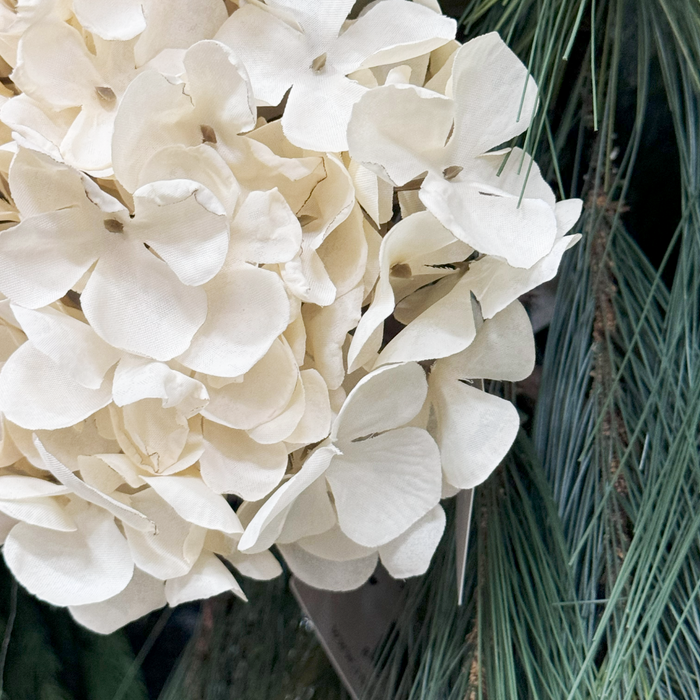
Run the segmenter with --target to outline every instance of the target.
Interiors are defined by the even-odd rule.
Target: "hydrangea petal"
[[[366,93],[354,107],[348,129],[348,143],[350,154],[368,168],[395,185],[402,186],[428,170],[441,170],[449,164],[445,163],[445,144],[450,134],[455,117],[454,103],[441,95],[415,86],[391,85],[377,88]]]
[[[134,50],[137,66],[142,65],[160,53],[163,49],[172,49],[187,48],[198,41],[212,38],[227,18],[226,6],[217,0],[169,0],[166,4],[159,0],[144,0],[143,6],[147,27],[137,40]]]
[[[214,555],[208,552],[203,552],[188,574],[166,581],[165,592],[168,603],[173,607],[191,601],[208,598],[230,591],[243,600],[247,599],[240,586],[224,564]]]
[[[133,194],[136,211],[133,225],[129,227],[129,235],[144,241],[161,257],[184,284],[192,286],[205,284],[222,268],[228,248],[229,228],[224,208],[207,188],[191,180],[167,180],[144,185]]]
[[[92,231],[93,221],[81,209],[70,208],[29,217],[15,226],[0,233],[0,257],[3,263],[0,269],[0,292],[17,303],[29,308],[37,308],[48,305],[65,295],[78,281],[96,260],[102,247],[102,240]]]
[[[291,434],[287,435],[285,439],[288,443],[305,445],[319,442],[329,435],[331,424],[331,409],[327,385],[317,370],[313,369],[301,370],[300,376],[304,389],[304,413]]]
[[[463,277],[455,287],[421,314],[405,328],[382,350],[377,361],[377,365],[396,362],[420,361],[448,356],[460,352],[472,342],[477,334],[472,309],[471,294],[468,277]]]
[[[284,475],[287,465],[287,452],[283,444],[262,445],[251,438],[243,431],[235,430],[205,420],[204,427],[205,450],[200,460],[200,469],[203,481],[216,493],[233,493],[248,501],[256,501],[268,495],[280,482]]]
[[[77,382],[43,353],[38,350],[30,343],[25,343],[7,361],[0,372],[0,410],[10,421],[27,430],[54,430],[71,426],[89,417],[111,401],[111,380],[107,377],[98,390],[88,389]]]
[[[78,20],[84,29],[97,35],[106,40],[119,41],[126,41],[135,37],[145,30],[146,24],[141,0],[123,0],[118,3],[114,3],[109,0],[73,0],[73,9]]]
[[[347,591],[356,589],[364,583],[373,573],[377,565],[378,557],[376,553],[359,559],[341,562],[333,561],[315,556],[295,544],[279,545],[280,551],[293,574],[306,584],[316,588],[332,591]]]
[[[132,504],[157,524],[157,530],[151,533],[125,528],[125,533],[132,556],[137,567],[157,579],[164,580],[184,575],[189,572],[202,551],[206,530],[184,520],[152,489],[146,489],[132,496]]]
[[[53,360],[62,370],[84,387],[95,390],[100,388],[109,369],[119,361],[121,353],[106,343],[86,324],[66,314],[61,313],[49,307],[41,310],[32,310],[13,305],[14,314],[33,346]]]
[[[331,73],[324,75],[314,75],[310,74],[300,76],[291,89],[281,121],[285,136],[294,144],[304,149],[332,153],[337,153],[348,149],[346,133],[353,107],[366,92],[366,88],[338,73]]]
[[[342,531],[339,526],[335,526],[320,534],[301,538],[295,544],[314,556],[340,562],[354,560],[369,556],[375,551],[371,548],[362,546],[347,537]]]
[[[184,365],[199,372],[225,377],[237,377],[247,372],[268,352],[274,341],[286,328],[290,319],[289,301],[279,276],[272,272],[245,264],[228,264],[206,287],[208,303],[208,312],[206,320],[195,336],[190,346],[178,359]]]
[[[455,37],[457,26],[455,20],[437,13],[416,3],[408,3],[403,0],[385,0],[375,4],[342,33],[332,50],[332,57],[339,69],[347,73],[362,67],[366,68],[401,62],[430,52]]]
[[[187,74],[188,91],[194,102],[204,124],[212,127],[225,138],[253,129],[256,121],[256,109],[246,69],[237,59],[233,51],[221,42],[208,40],[196,43],[189,48],[184,59],[184,64]]]
[[[304,491],[299,494],[289,508],[281,531],[275,542],[279,544],[286,544],[295,542],[301,538],[320,534],[327,531],[337,523],[337,518],[329,494],[326,480],[321,476],[311,483]]]
[[[248,71],[256,98],[267,105],[277,105],[292,84],[299,71],[307,68],[310,63],[302,34],[272,14],[252,4],[248,4],[237,11],[226,21],[216,34],[215,38],[231,47],[241,58]],[[273,52],[269,47],[276,47]]]
[[[234,381],[217,388],[210,388],[210,404],[201,412],[206,418],[232,428],[248,430],[271,420],[282,412],[290,400],[298,381],[298,367],[289,347],[284,341],[276,340],[263,358],[259,361],[238,381]]]
[[[199,146],[202,142],[202,134],[199,124],[192,118],[195,108],[191,101],[183,92],[183,84],[172,84],[167,78],[152,70],[146,70],[134,79],[124,93],[115,119],[112,146],[114,174],[127,191],[134,192],[141,183],[140,173],[145,164],[161,149],[176,144],[187,146]]]
[[[273,579],[281,575],[283,570],[279,562],[271,552],[266,550],[255,554],[244,554],[237,551],[225,557],[237,570],[241,574],[251,579],[265,581]]]
[[[528,198],[521,201],[519,194],[511,194],[490,184],[475,182],[467,178],[467,171],[448,181],[440,175],[429,174],[422,187],[420,196],[427,209],[435,215],[441,223],[457,237],[482,253],[502,258],[515,267],[529,268],[551,251],[556,236],[556,220],[552,208],[542,199]]]
[[[114,376],[113,393],[115,404],[121,407],[144,399],[153,398],[161,399],[165,408],[177,407],[188,418],[197,414],[207,404],[208,394],[203,384],[197,380],[170,368],[165,364],[128,356],[119,363]]]
[[[456,52],[453,69],[453,90],[459,116],[456,121],[451,147],[455,164],[462,164],[465,159],[485,152],[508,141],[527,129],[536,109],[538,91],[534,79],[528,74],[528,70],[495,31],[470,40]]]
[[[437,423],[436,439],[439,446],[442,465],[447,481],[454,486],[463,489],[473,488],[484,481],[498,465],[510,449],[520,427],[520,419],[516,408],[511,402],[465,384],[441,369],[439,360],[436,364],[431,377],[431,396],[436,413]]]
[[[75,494],[87,502],[92,503],[104,509],[130,527],[145,532],[154,532],[156,528],[155,524],[147,518],[144,514],[114,498],[103,493],[87,484],[55,457],[46,450],[38,438],[34,437],[33,442],[42,459],[46,469],[61,483],[66,486]]]
[[[262,444],[274,444],[286,440],[299,423],[305,411],[305,391],[304,384],[300,375],[289,403],[283,412],[272,420],[248,431],[251,437]]]
[[[265,191],[251,191],[239,208],[231,225],[230,253],[233,258],[252,263],[282,263],[290,261],[300,250],[302,238],[302,230],[298,220],[277,188]]]
[[[387,365],[379,368],[359,381],[347,397],[335,421],[332,432],[333,438],[344,443],[349,443],[358,438],[396,428],[406,424],[418,414],[424,404],[428,389],[425,371],[416,362],[396,365]]]
[[[88,604],[103,601],[116,595],[126,587],[133,575],[133,564],[126,541],[109,513],[93,505],[87,505],[71,513],[77,527],[76,532],[58,532],[20,522],[12,530],[4,543],[3,552],[8,567],[15,577],[30,593],[51,604],[60,606]]]
[[[243,528],[235,513],[223,496],[215,493],[198,476],[168,476],[142,477],[184,520],[208,529],[218,530],[230,534],[243,532]]]
[[[72,519],[61,505],[51,498],[47,497],[37,497],[18,500],[7,500],[0,498],[0,512],[12,519],[42,528],[64,532],[71,532],[76,531],[77,527]]]
[[[109,634],[157,609],[166,605],[164,583],[136,568],[132,579],[123,591],[108,600],[87,605],[69,606],[69,610],[74,619],[80,624],[94,632],[101,634]]]
[[[261,507],[247,526],[239,544],[239,550],[243,552],[253,552],[268,548],[272,542],[265,544],[266,532],[303,491],[304,491],[326,471],[334,456],[338,454],[338,450],[330,445],[323,445],[315,450],[306,460],[298,473],[293,476],[275,491]]]
[[[441,506],[437,505],[401,535],[397,538],[379,548],[379,553],[382,564],[394,578],[401,579],[424,574],[427,570],[445,529],[446,519],[445,512]]]
[[[380,546],[394,539],[434,507],[440,500],[442,482],[439,451],[435,442],[426,431],[418,428],[399,428],[347,446],[341,455],[335,457],[325,475],[334,497],[340,526],[345,534],[359,544],[370,547]]]
[[[504,309],[521,295],[556,276],[564,252],[578,242],[581,237],[578,233],[558,239],[553,246],[552,251],[529,269],[515,268],[500,260],[488,256],[472,264],[467,274],[472,291],[480,303],[482,314],[486,320]]]
[[[171,359],[184,351],[207,316],[207,301],[204,289],[185,286],[164,262],[151,253],[139,242],[124,239],[116,241],[102,256],[91,275],[81,297],[82,308],[90,324],[101,337],[115,347],[163,361]]]
[[[535,345],[532,327],[528,314],[520,302],[515,301],[490,319],[485,320],[477,333],[474,341],[463,351],[441,361],[441,365],[450,376],[464,379],[477,378],[514,382],[523,380],[531,374],[535,365]]]

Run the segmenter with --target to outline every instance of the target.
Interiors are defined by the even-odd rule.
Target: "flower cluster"
[[[424,573],[446,525],[440,499],[483,482],[503,458],[518,431],[519,415],[511,403],[481,390],[480,379],[520,381],[534,368],[533,332],[518,296],[554,276],[564,251],[578,239],[566,234],[580,216],[580,200],[558,201],[527,153],[504,146],[526,129],[537,106],[537,89],[526,69],[495,33],[459,45],[454,21],[441,15],[435,0],[377,0],[349,18],[355,0],[122,0],[21,0],[0,4],[0,54],[6,64],[0,99],[0,536],[6,563],[22,585],[44,601],[67,607],[80,623],[105,634],[154,609],[229,591],[246,597],[233,573],[263,580],[281,573],[273,545],[298,577],[314,586],[346,591],[369,578],[379,560],[395,578]]]

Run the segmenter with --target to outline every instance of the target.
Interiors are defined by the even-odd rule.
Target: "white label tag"
[[[458,605],[463,605],[464,586],[471,520],[472,516],[473,498],[473,489],[467,489],[459,492],[456,497],[455,537],[456,557],[457,595]]]
[[[378,647],[401,610],[403,599],[403,583],[392,578],[380,565],[371,579],[357,590],[346,592],[334,592],[314,589],[293,576],[290,587],[305,614],[313,624],[318,638],[336,671],[354,700],[359,700],[373,672],[375,656]]]

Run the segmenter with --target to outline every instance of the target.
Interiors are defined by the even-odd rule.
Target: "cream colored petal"
[[[135,489],[146,484],[141,477],[140,472],[137,466],[127,455],[121,454],[101,454],[96,456],[104,462],[120,476],[130,487]]]
[[[287,452],[283,444],[263,445],[253,440],[244,431],[234,430],[210,421],[204,421],[205,452],[200,459],[200,469],[203,481],[216,493],[233,493],[248,501],[256,501],[266,496],[280,483],[287,466]]]
[[[229,228],[225,210],[213,194],[200,184],[191,180],[168,180],[148,184],[141,187],[134,193],[135,218],[128,230],[129,236],[146,242],[161,257],[185,285],[201,285],[209,281],[222,267],[228,250]]]
[[[3,548],[5,560],[11,572],[24,588],[37,597],[53,605],[63,606],[96,603],[115,596],[127,586],[133,574],[133,562],[126,542],[110,514],[95,506],[87,505],[71,513],[78,529],[74,532],[58,532],[19,522],[8,535]]]
[[[301,252],[290,261],[281,266],[281,276],[289,292],[299,300],[321,306],[332,304],[336,297],[336,290],[317,252],[308,245],[302,245]]]
[[[279,443],[287,439],[297,426],[304,414],[306,404],[304,383],[300,376],[289,403],[282,413],[270,421],[249,430],[248,434],[256,441],[267,445]]]
[[[76,16],[83,28],[107,40],[124,41],[131,39],[143,32],[146,26],[142,3],[138,0],[126,0],[116,4],[107,0],[73,0],[73,8]]]
[[[44,529],[65,532],[74,532],[77,528],[75,522],[60,504],[50,497],[36,497],[19,500],[5,500],[0,498],[0,513],[16,521],[20,521]]]
[[[370,547],[380,546],[394,539],[424,515],[439,502],[441,491],[440,453],[435,442],[426,431],[418,428],[400,428],[345,447],[342,455],[335,457],[326,474],[335,502],[339,524],[345,534],[359,544]]]
[[[364,231],[363,216],[359,206],[355,206],[350,216],[330,233],[317,250],[319,256],[335,288],[338,297],[342,296],[354,289],[363,278],[367,262],[368,246]]]
[[[371,548],[361,546],[347,537],[337,525],[321,534],[304,537],[295,542],[297,546],[314,556],[339,562],[349,561],[371,556],[375,550]]]
[[[372,574],[376,567],[378,559],[376,552],[364,558],[341,562],[333,561],[314,556],[295,544],[279,545],[280,551],[293,574],[306,584],[316,588],[334,591],[346,591],[353,590],[361,586]]]
[[[303,35],[283,21],[263,9],[249,4],[235,12],[220,28],[215,38],[231,47],[241,58],[248,71],[256,99],[270,105],[278,104],[301,71],[307,70],[311,59],[307,60],[308,56]]]
[[[184,65],[187,75],[188,92],[193,100],[202,124],[213,127],[217,133],[225,138],[253,129],[256,121],[256,111],[253,96],[246,69],[237,59],[235,53],[227,46],[217,41],[200,41],[189,48],[184,59]]]
[[[46,154],[57,160],[63,160],[58,147],[78,113],[79,109],[72,107],[56,112],[47,105],[38,101],[23,93],[5,102],[0,110],[0,121],[14,132],[14,139],[18,144]]]
[[[266,191],[251,191],[238,210],[231,225],[230,257],[253,263],[282,263],[290,261],[300,250],[302,238],[302,230],[298,220],[277,188]]]
[[[289,402],[297,383],[299,369],[287,343],[276,339],[264,357],[253,366],[240,381],[232,382],[216,389],[209,383],[210,403],[201,412],[206,418],[230,427],[245,430],[253,428],[274,418],[281,413]]]
[[[375,4],[342,34],[333,49],[332,57],[341,70],[348,72],[361,67],[369,67],[400,62],[432,51],[455,37],[457,26],[455,20],[441,15],[416,3],[407,3],[402,0],[385,0]]]
[[[199,146],[202,142],[202,134],[200,126],[194,115],[195,109],[190,99],[183,92],[183,84],[173,84],[154,70],[146,70],[133,80],[122,97],[115,120],[112,146],[114,174],[128,192],[134,192],[141,183],[140,171],[152,157],[163,148],[177,144],[185,146]]]
[[[377,361],[377,365],[395,362],[421,361],[441,357],[445,357],[464,350],[475,338],[476,330],[472,309],[471,294],[468,277],[464,276],[444,297],[437,301],[404,329],[382,350]]]
[[[155,153],[144,165],[139,174],[138,187],[161,180],[190,180],[200,183],[211,192],[223,206],[228,216],[232,216],[240,194],[240,187],[227,164],[216,151],[207,144],[202,144],[197,146],[174,145],[165,147]]]
[[[247,599],[240,586],[224,564],[214,555],[208,552],[203,552],[189,573],[181,577],[168,580],[165,586],[165,593],[169,605],[173,607],[188,602],[209,598],[230,591],[243,600]]]
[[[187,48],[198,41],[212,38],[227,18],[227,12],[224,4],[215,0],[170,0],[166,3],[156,0],[144,0],[143,6],[147,27],[136,42],[135,55],[137,66],[142,65],[165,49]]]
[[[156,533],[145,533],[125,527],[125,533],[131,554],[137,567],[157,579],[162,580],[182,576],[189,572],[202,551],[206,530],[185,521],[152,489],[146,489],[132,496],[132,503],[157,524]]]
[[[544,200],[532,198],[520,200],[519,194],[511,194],[494,186],[468,179],[468,171],[449,181],[440,176],[431,174],[426,179],[421,190],[421,199],[427,208],[458,238],[482,253],[499,257],[516,267],[528,268],[550,252],[554,243],[557,228],[553,209]]]
[[[299,494],[289,508],[281,531],[275,542],[279,544],[288,544],[297,541],[301,538],[320,534],[332,528],[337,522],[335,511],[330,499],[326,480],[321,476],[311,483],[304,491]]]
[[[185,520],[201,527],[208,529],[220,530],[225,533],[242,533],[243,529],[235,513],[224,497],[215,493],[197,476],[169,476],[143,477],[145,481]]]
[[[379,552],[382,564],[394,578],[401,579],[424,574],[428,568],[433,555],[441,539],[445,528],[446,520],[445,512],[441,506],[437,505],[399,537],[379,548]]]
[[[303,149],[331,153],[336,153],[348,150],[347,129],[353,107],[366,92],[366,88],[337,72],[317,73],[309,70],[298,77],[291,89],[281,121],[285,136],[294,144]]]
[[[425,285],[404,297],[396,306],[394,313],[394,319],[407,326],[448,294],[462,278],[457,274],[448,274],[435,281],[426,281]]]
[[[85,188],[78,172],[42,153],[26,148],[20,148],[12,161],[9,172],[9,183],[14,201],[23,219],[33,216],[71,207],[79,207],[85,205]]]
[[[10,517],[5,515],[4,513],[0,513],[0,544],[4,544],[7,537],[14,526],[17,522],[16,520]]]
[[[483,482],[505,457],[516,437],[520,424],[519,415],[514,405],[508,401],[475,388],[442,373],[437,368],[431,378],[431,397],[436,412],[437,422],[436,439],[440,448],[440,455],[445,476],[449,483],[462,489],[472,488]]]
[[[281,565],[271,552],[265,551],[254,554],[243,554],[237,551],[225,557],[237,570],[241,574],[251,579],[265,581],[273,579],[282,574],[283,571]]]
[[[98,457],[78,455],[78,461],[80,476],[85,483],[90,487],[104,494],[109,495],[125,483],[125,481],[120,474],[113,469],[104,461]]]
[[[22,475],[11,474],[0,476],[0,499],[5,500],[17,500],[30,499],[68,494],[71,491],[66,487],[43,479]]]
[[[328,388],[322,376],[314,369],[302,370],[300,374],[304,389],[305,406],[303,415],[293,431],[285,439],[286,443],[305,445],[317,443],[326,438],[330,432],[331,420],[331,412]]]
[[[228,265],[205,287],[208,301],[208,311],[206,320],[195,336],[189,348],[177,359],[187,367],[203,373],[226,377],[236,377],[249,371],[268,351],[276,338],[284,331],[290,320],[289,301],[279,276],[272,272],[245,264]]]
[[[303,305],[302,311],[307,332],[308,353],[313,357],[315,367],[324,379],[330,389],[338,389],[345,378],[345,368],[343,354],[343,347],[348,336],[348,332],[357,326],[361,316],[361,309],[365,290],[359,286],[335,300],[330,306],[322,307],[311,305]]]
[[[562,237],[572,229],[577,222],[581,215],[583,205],[583,201],[579,199],[569,199],[560,201],[555,204],[555,214],[557,222],[557,237]]]
[[[576,234],[557,239],[551,252],[529,269],[515,268],[510,266],[505,262],[488,256],[472,264],[467,274],[472,291],[480,303],[483,317],[488,319],[504,309],[521,295],[556,276],[563,254],[580,240],[580,235]]]
[[[39,310],[31,310],[14,305],[13,309],[15,316],[34,347],[46,355],[58,365],[62,371],[84,387],[95,390],[100,388],[109,369],[119,361],[121,353],[98,337],[89,325],[49,307]]]
[[[538,101],[536,84],[526,68],[495,31],[471,40],[458,50],[453,66],[453,93],[459,110],[451,143],[456,164],[462,164],[463,159],[483,153],[510,140],[527,129],[534,114]]]
[[[359,438],[400,427],[414,418],[421,409],[427,395],[428,386],[423,368],[415,362],[397,365],[388,365],[381,367],[361,379],[349,394],[334,423],[331,436],[346,445]]]
[[[103,508],[125,524],[137,530],[144,532],[154,532],[157,526],[144,514],[114,498],[103,493],[87,484],[77,476],[67,467],[52,455],[48,453],[38,438],[34,437],[33,443],[41,456],[47,470],[62,484],[69,488],[73,493],[85,501]]]
[[[317,249],[329,234],[349,217],[356,205],[354,187],[352,177],[342,161],[338,156],[329,153],[324,156],[323,161],[326,176],[310,191],[310,195],[302,208],[297,212],[298,216],[308,219],[305,223],[303,229],[303,236],[305,244]]]
[[[188,287],[182,283],[168,266],[136,241],[120,239],[101,258],[91,275],[81,296],[81,304],[86,317],[98,335],[115,347],[163,361],[171,359],[184,351],[207,316],[207,301],[204,289]]]
[[[289,345],[297,364],[303,364],[306,356],[307,334],[302,314],[298,313],[295,318],[288,326],[283,335],[284,338]]]
[[[74,619],[80,624],[94,632],[101,634],[110,634],[123,627],[127,624],[153,611],[166,605],[164,583],[135,568],[133,577],[125,589],[114,597],[102,602],[87,605],[69,606],[69,610]]]
[[[452,101],[437,93],[410,85],[391,85],[378,88],[367,93],[354,107],[348,130],[348,143],[350,156],[395,185],[403,185],[429,170],[441,171],[450,164],[446,162],[445,145],[450,134],[455,116],[455,107]]]
[[[0,253],[3,263],[0,269],[0,292],[17,303],[30,308],[37,308],[48,305],[65,295],[80,279],[96,260],[102,247],[102,238],[92,229],[93,221],[81,209],[69,208],[28,218],[15,226],[0,233]]]
[[[32,25],[23,35],[18,48],[18,62],[12,74],[13,81],[25,93],[40,101],[47,103],[56,110],[83,105],[86,101],[94,99],[94,88],[102,85],[102,78],[95,67],[93,58],[78,31],[64,22],[48,18]],[[61,60],[57,61],[55,56],[61,56]]]
[[[60,144],[60,152],[66,163],[76,168],[98,176],[112,174],[111,161],[111,146],[116,110],[108,111],[93,98],[81,110],[69,128]]]
[[[30,430],[44,429],[51,430],[73,426],[91,415],[111,402],[111,381],[108,377],[98,390],[89,389],[76,382],[72,377],[30,343],[25,343],[7,361],[0,372],[0,411],[12,422],[23,428]]]
[[[120,407],[146,399],[153,398],[162,400],[163,409],[177,407],[187,419],[195,415],[208,403],[208,394],[204,385],[199,381],[169,367],[165,364],[131,356],[127,356],[120,361],[115,373],[113,387],[113,395],[115,404]]]
[[[393,212],[393,188],[390,183],[378,176],[358,161],[352,160],[348,168],[353,180],[358,202],[378,227],[392,218]]]
[[[247,526],[239,544],[239,551],[253,553],[268,548],[280,532],[282,523],[275,523],[276,518],[284,515],[287,508],[317,479],[326,471],[334,455],[338,453],[337,449],[329,445],[317,448],[307,459],[299,472],[292,477],[273,493],[258,511]],[[268,537],[273,530],[273,537]],[[274,526],[279,524],[279,530]],[[273,541],[267,542],[268,538]]]
[[[438,361],[437,365],[445,375],[458,379],[479,378],[503,381],[521,381],[531,374],[535,365],[535,345],[532,327],[528,314],[520,302],[516,301],[490,319],[485,320],[476,335],[474,342],[462,352]]]

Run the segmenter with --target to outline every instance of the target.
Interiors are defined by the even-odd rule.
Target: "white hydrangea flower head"
[[[461,45],[455,40],[456,22],[443,16],[434,0],[379,0],[351,17],[352,0],[248,0],[236,8],[219,0],[19,0],[15,8],[0,3],[0,54],[13,69],[10,88],[0,88],[0,539],[6,564],[23,587],[49,604],[66,607],[80,624],[105,635],[158,608],[230,592],[245,600],[245,579],[267,580],[281,574],[280,555],[299,579],[317,587],[345,591],[363,585],[379,562],[397,579],[425,573],[448,522],[441,498],[482,483],[504,458],[520,427],[512,403],[482,390],[484,381],[521,381],[534,367],[534,335],[518,296],[555,276],[564,252],[580,238],[568,234],[581,213],[580,200],[558,201],[530,156],[509,143],[528,127],[537,102],[537,88],[520,61],[494,33]]]

